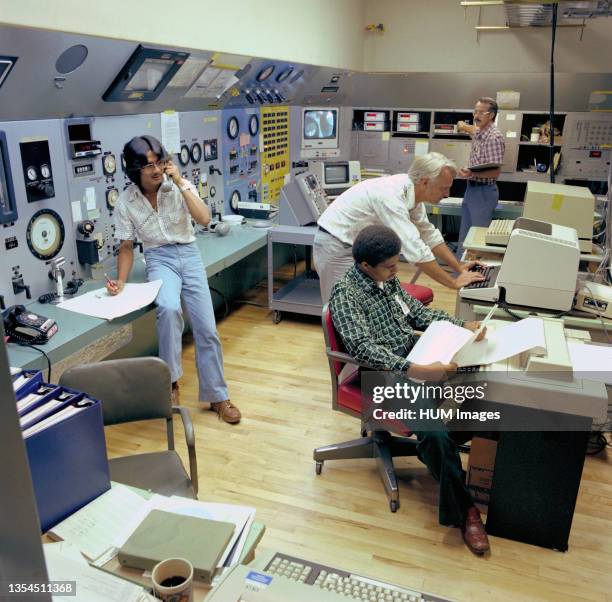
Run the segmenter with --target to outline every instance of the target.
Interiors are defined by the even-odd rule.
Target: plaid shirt
[[[408,369],[411,363],[405,357],[417,341],[413,329],[424,330],[434,321],[447,320],[457,325],[463,326],[464,321],[452,317],[444,311],[428,309],[421,302],[407,294],[401,287],[397,277],[383,284],[382,288],[354,265],[333,288],[329,305],[333,323],[349,354],[357,360],[366,364],[373,369],[401,371]]]
[[[498,128],[492,124],[483,130],[479,129],[472,137],[473,140],[469,160],[468,168],[472,166],[493,163],[502,165],[505,149],[505,141],[503,135]],[[469,179],[491,184],[496,182],[496,178],[480,178],[476,175]]]
[[[153,248],[168,244],[185,244],[195,241],[195,235],[190,213],[181,193],[174,183],[172,190],[166,193],[158,191],[156,212],[135,183],[131,184],[117,199],[115,214],[115,237],[119,240],[138,240],[142,241],[144,248]],[[187,185],[192,193],[197,197],[197,189],[187,180],[183,180],[183,185]]]

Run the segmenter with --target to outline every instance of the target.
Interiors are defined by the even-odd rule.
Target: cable
[[[210,291],[214,292],[221,297],[222,300],[224,304],[224,313],[222,317],[222,319],[226,318],[229,314],[229,305],[225,296],[217,289],[209,286]]]
[[[19,341],[11,340],[8,342],[16,344],[23,347],[28,347],[35,350],[39,352],[46,358],[47,364],[47,382],[51,382],[51,362],[49,356],[41,349],[37,347],[32,344]]]

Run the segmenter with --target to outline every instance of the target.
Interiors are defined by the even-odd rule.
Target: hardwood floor
[[[612,600],[612,454],[609,448],[601,454],[587,459],[567,554],[492,537],[492,553],[482,558],[474,557],[463,544],[459,530],[439,526],[437,518],[437,484],[417,458],[397,459],[401,506],[396,515],[391,513],[373,460],[327,462],[320,477],[315,475],[312,448],[359,437],[358,420],[331,410],[328,368],[318,319],[287,315],[275,326],[268,310],[243,304],[218,325],[224,351],[226,375],[232,399],[243,412],[243,421],[234,427],[219,421],[214,413],[203,410],[198,402],[193,346],[186,339],[183,352],[185,374],[181,382],[181,404],[190,407],[196,431],[201,499],[257,506],[257,519],[268,527],[260,546],[343,568],[374,577],[458,600]],[[114,427],[107,435],[111,455],[160,449],[164,441],[163,425]],[[455,294],[421,277],[418,281],[435,289],[434,305],[454,312]],[[176,426],[178,448],[186,462],[186,453]],[[265,291],[260,288],[252,298],[265,303]],[[412,269],[402,264],[402,280],[407,280]]]

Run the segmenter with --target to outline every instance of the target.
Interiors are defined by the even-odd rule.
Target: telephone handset
[[[9,338],[9,342],[13,342],[31,344],[45,344],[58,330],[57,323],[52,319],[39,315],[27,310],[23,305],[15,305],[3,311],[2,314],[5,332]]]

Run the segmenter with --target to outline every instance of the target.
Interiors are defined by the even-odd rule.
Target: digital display
[[[318,109],[314,110],[305,110],[303,116],[303,137],[307,140],[318,140],[335,139],[337,136],[337,122],[338,114],[337,110],[331,110]]]
[[[175,64],[174,60],[147,58],[143,62],[134,75],[125,86],[125,90],[133,91],[153,92]]]
[[[324,180],[326,185],[343,184],[349,183],[349,171],[348,164],[341,164],[339,165],[325,165],[324,170]]]

